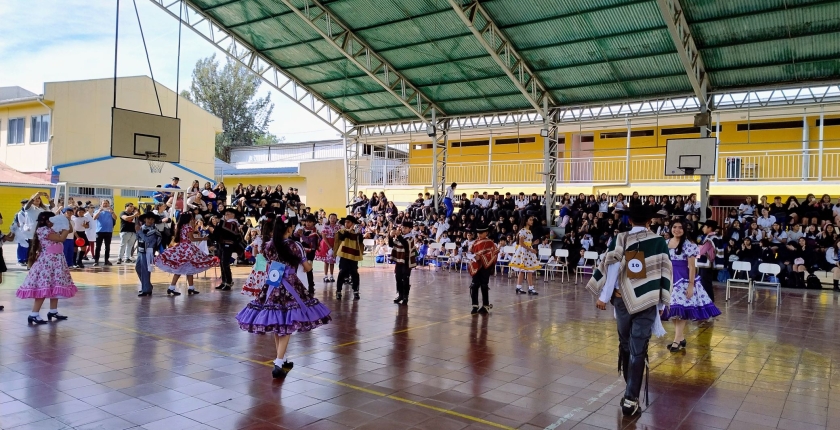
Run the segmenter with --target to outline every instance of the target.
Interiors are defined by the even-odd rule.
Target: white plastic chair
[[[538,261],[542,267],[543,275],[545,279],[547,276],[547,267],[548,261],[552,254],[551,248],[538,248]]]
[[[734,261],[732,266],[734,272],[729,280],[727,280],[726,295],[726,301],[729,301],[730,297],[730,289],[748,289],[748,303],[752,303],[754,285],[752,280],[750,279],[751,263],[742,261]],[[746,277],[746,279],[736,279],[739,273],[743,273]]]
[[[424,265],[425,265],[430,262],[437,262],[435,263],[442,261],[441,258],[443,257],[440,252],[443,246],[439,243],[435,242],[436,243],[431,243],[429,246],[429,250],[437,250],[439,254],[435,257],[429,257],[428,254],[426,258],[424,261]],[[435,265],[436,269],[437,271],[437,265],[436,267]]]
[[[776,300],[777,308],[781,303],[781,285],[778,281],[778,276],[781,270],[780,266],[778,264],[768,263],[761,263],[758,269],[761,274],[760,280],[753,282],[753,292],[758,285],[765,286],[775,287],[777,295],[777,302]],[[776,282],[771,282],[764,279],[769,275],[776,277]]]
[[[510,254],[508,250],[513,247],[507,246],[500,248],[500,253],[498,258],[494,267],[494,275],[498,273],[500,269],[503,273],[504,268],[508,266],[510,259]]]
[[[439,261],[443,264],[445,263],[448,271],[451,271],[451,264],[453,259],[451,258],[451,252],[457,248],[457,244],[453,242],[449,242],[444,245],[444,254],[449,253],[450,255],[442,255]]]
[[[564,275],[568,281],[569,273],[568,263],[569,249],[559,249],[555,251],[555,256],[556,262],[552,264],[547,265],[547,274],[550,273],[553,281],[554,279],[554,275],[559,272],[561,275],[561,283],[564,279]],[[547,283],[547,276],[545,280]]]
[[[578,282],[578,277],[582,278],[586,275],[592,275],[594,272],[597,260],[599,259],[599,253],[592,251],[585,251],[584,254],[584,264],[576,267],[576,277],[575,284],[579,283]]]
[[[363,240],[364,250],[364,254],[371,254],[374,250],[376,245],[376,241],[373,239],[365,239]]]

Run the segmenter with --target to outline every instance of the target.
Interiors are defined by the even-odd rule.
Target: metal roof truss
[[[265,82],[338,132],[343,135],[351,131],[354,122],[295,79],[291,77],[248,44],[218,23],[211,17],[186,1],[175,1],[167,4],[167,0],[150,0],[156,5],[234,60],[262,78]],[[184,9],[182,15],[171,9],[176,5],[183,5]]]
[[[677,50],[681,63],[685,67],[687,75],[696,96],[702,104],[706,104],[707,100],[706,90],[708,85],[705,67],[681,6],[679,0],[657,0],[657,4]]]

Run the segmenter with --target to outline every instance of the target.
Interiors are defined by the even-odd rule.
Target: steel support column
[[[709,198],[709,189],[710,175],[700,175],[700,191],[698,199],[700,203],[700,221],[704,223],[707,219],[707,209],[710,203]],[[710,134],[709,128],[712,124],[700,125],[700,138],[708,138]],[[709,111],[709,106],[705,104],[701,106],[700,115],[707,115]],[[717,163],[717,156],[714,162]]]
[[[703,62],[679,0],[657,0],[661,15],[666,24],[690,83],[699,102],[704,105],[709,105],[707,90],[707,76]]]
[[[818,180],[822,182],[824,171],[823,172],[824,161],[824,120],[825,122],[824,113],[824,107],[822,104],[820,107],[820,115],[819,136],[818,159]]]
[[[352,204],[353,200],[358,193],[358,174],[360,150],[359,133],[349,139],[346,135],[343,138],[343,142],[345,146],[345,170],[346,176],[345,183],[348,197],[347,198],[347,203],[348,205]],[[348,207],[348,214],[350,209]]]
[[[810,176],[810,130],[808,121],[807,108],[803,113],[802,123],[803,127],[802,136],[802,158],[801,169],[802,167],[801,177],[802,181],[807,181]]]
[[[544,142],[544,174],[545,184],[546,226],[552,226],[556,207],[557,171],[558,153],[558,130],[557,125],[549,109],[547,98],[543,98],[543,128],[541,132]]]
[[[445,113],[415,87],[389,63],[356,34],[334,14],[318,0],[279,0],[288,8],[303,20],[329,44],[340,52],[354,65],[373,79],[415,115],[425,121],[430,110],[434,107],[440,115]]]
[[[432,182],[432,186],[434,194],[434,211],[437,211],[440,203],[445,195],[445,191],[447,186],[446,170],[448,159],[448,136],[450,125],[450,121],[446,119],[436,123],[435,128],[436,133],[433,137]]]

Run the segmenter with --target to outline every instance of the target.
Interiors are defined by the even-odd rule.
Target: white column
[[[543,129],[541,133],[543,135],[544,145],[544,170],[545,196],[546,218],[546,226],[553,226],[551,217],[555,203],[552,199],[551,192],[550,158],[551,156],[550,149],[550,140],[549,131],[550,127],[549,120],[548,97],[543,97],[543,110],[542,114],[543,118]]]
[[[490,131],[488,151],[488,162],[487,183],[488,187],[492,182],[492,156],[493,138],[493,134],[491,129]]]
[[[626,118],[627,133],[626,140],[626,148],[625,185],[630,185],[630,175],[631,153],[630,149],[631,147],[631,120],[628,118]]]
[[[823,172],[824,160],[823,161],[824,153],[824,105],[820,105],[820,114],[819,137],[818,164],[818,180],[822,181],[823,176]]]
[[[810,142],[808,118],[806,112],[803,116],[802,148],[802,169],[801,176],[803,181],[807,181],[809,176],[809,171],[810,165],[809,154],[810,150],[809,146]]]
[[[436,131],[431,137],[433,141],[432,143],[433,147],[432,158],[432,171],[431,169],[432,176],[433,204],[434,212],[437,213],[441,199],[439,193],[437,157],[438,149],[438,139]],[[432,129],[436,126],[436,113],[434,108],[431,109],[431,122],[426,126]]]

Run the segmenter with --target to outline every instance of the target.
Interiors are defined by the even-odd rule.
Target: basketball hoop
[[[167,154],[160,152],[156,152],[158,153],[146,151],[146,159],[149,165],[151,173],[161,173],[165,162],[163,159]]]

